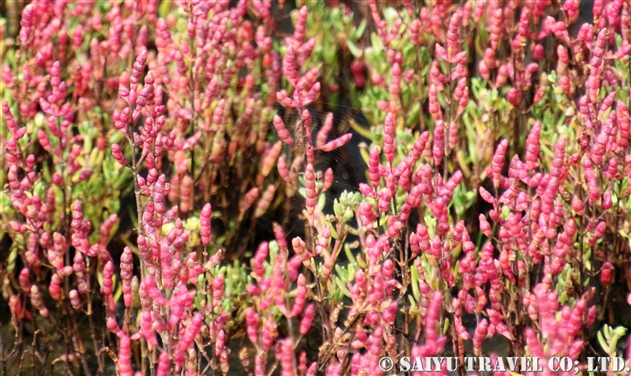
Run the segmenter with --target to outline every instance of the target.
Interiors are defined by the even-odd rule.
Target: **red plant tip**
[[[114,264],[110,259],[105,265],[103,270],[103,274],[102,291],[104,295],[111,295],[113,291],[113,286]]]
[[[504,139],[499,144],[493,157],[492,166],[492,178],[494,186],[496,189],[500,187],[500,183],[502,171],[504,164],[507,150],[508,146],[508,140]]]
[[[129,247],[125,247],[121,256],[120,266],[121,270],[120,273],[123,284],[123,291],[124,303],[127,308],[131,307],[132,301],[132,288],[131,283],[133,276],[133,257],[131,249]]]
[[[333,113],[327,113],[323,124],[316,136],[316,148],[321,149],[326,143],[329,133],[333,126]]]
[[[608,261],[604,263],[600,273],[600,280],[603,285],[609,285],[612,281],[612,273],[615,269],[613,265],[609,262]]]
[[[248,210],[257,199],[258,199],[260,192],[259,188],[255,187],[249,190],[243,197],[240,203],[239,208],[240,212],[242,213]]]
[[[333,170],[332,168],[328,168],[325,172],[323,182],[322,192],[324,192],[328,190],[332,185],[334,181],[334,175]]]
[[[282,226],[278,223],[273,221],[272,225],[275,238],[281,251],[285,252],[288,250],[288,246]]]
[[[307,259],[311,256],[306,250],[306,245],[304,241],[299,237],[294,237],[296,238],[292,239],[292,244],[294,252],[304,261],[309,260]]]
[[[277,346],[276,356],[279,360],[281,364],[281,376],[293,376],[297,375],[296,371],[294,355],[293,342],[291,338],[287,338],[280,341]]]
[[[158,178],[154,185],[153,198],[153,202],[155,206],[155,211],[159,214],[164,214],[166,211],[165,200],[166,186],[165,188],[166,180],[166,176],[163,174],[158,177]],[[148,181],[149,183],[149,178]]]
[[[306,284],[306,279],[304,275],[300,274],[297,279],[297,289],[296,296],[294,300],[294,304],[292,308],[291,315],[292,317],[296,317],[302,312],[307,300],[307,296],[308,290]]]
[[[506,96],[507,101],[513,106],[518,107],[521,102],[522,98],[523,92],[514,88],[510,88]]]
[[[193,188],[194,182],[192,177],[186,173],[182,178],[179,188],[180,192],[179,191],[180,197],[180,203],[179,207],[180,211],[184,214],[188,213],[191,209],[193,196]]]
[[[121,330],[117,323],[115,318],[110,316],[110,317],[107,318],[106,323],[106,327],[112,332],[118,336],[121,331]]]
[[[393,112],[388,112],[385,119],[384,124],[384,142],[383,151],[389,163],[393,163],[395,152],[394,140],[395,136],[395,118]]]
[[[400,233],[403,228],[403,224],[399,221],[393,221],[395,222],[388,226],[387,234],[389,238],[394,238]]]
[[[352,133],[348,133],[344,135],[327,143],[320,148],[321,151],[326,152],[330,152],[339,148],[345,145],[352,137]]]
[[[275,164],[279,156],[282,149],[282,142],[278,141],[266,152],[263,158],[261,171],[260,173],[263,177],[267,177],[271,171]]]
[[[263,194],[258,203],[254,214],[254,218],[259,218],[263,216],[267,211],[273,200],[276,190],[276,185],[270,184],[266,189]]]
[[[62,280],[59,274],[53,274],[51,278],[51,281],[49,287],[49,292],[51,296],[54,300],[59,301],[61,298],[61,288]]]
[[[289,145],[294,145],[294,142],[295,143],[288,130],[287,130],[281,117],[277,115],[275,115],[273,119],[273,124],[277,131],[280,140],[284,142]]]
[[[195,339],[202,327],[204,318],[200,312],[196,312],[193,316],[189,325],[181,338],[174,351],[174,361],[178,367],[182,367],[184,361],[185,351],[191,347],[194,343]]]
[[[118,370],[121,376],[130,376],[133,374],[133,370],[131,360],[131,343],[130,338],[126,334],[122,333],[120,337],[119,347],[118,362]]]
[[[32,285],[30,292],[31,303],[35,309],[37,309],[42,317],[49,318],[49,310],[45,307],[38,285]]]
[[[316,206],[317,200],[317,194],[315,180],[315,175],[314,170],[312,164],[309,163],[306,168],[305,173],[305,182],[306,200],[306,204],[309,220],[310,226],[313,226],[314,220],[314,214]]]
[[[526,154],[525,158],[528,170],[533,170],[538,167],[538,163],[540,151],[540,145],[541,123],[538,121],[536,121],[531,130],[527,138],[526,143]]]
[[[304,128],[304,132],[306,133],[308,143],[311,143],[312,137],[312,129],[311,131],[312,121],[311,113],[306,109],[302,112],[301,116],[302,120],[302,124]]]
[[[248,308],[245,313],[246,332],[251,342],[256,345],[258,343],[259,331],[259,324],[260,320],[259,315],[255,312],[253,308],[249,307]]]
[[[20,272],[18,279],[19,282],[22,289],[26,294],[30,294],[31,287],[30,276],[30,270],[27,268],[23,268]]]
[[[168,376],[168,374],[171,368],[170,365],[169,353],[164,352],[160,354],[156,373],[157,376]]]
[[[200,235],[202,242],[205,246],[209,243],[211,235],[211,218],[212,212],[211,203],[205,204],[200,213]]]
[[[442,120],[435,120],[434,138],[433,143],[432,154],[434,161],[434,166],[439,167],[445,154],[445,133],[444,124]]]
[[[261,341],[262,345],[265,350],[269,350],[272,348],[274,341],[278,336],[277,325],[273,316],[270,315],[267,319],[263,327]]]
[[[269,246],[268,242],[262,242],[259,246],[251,262],[254,275],[260,278],[264,277],[265,271],[264,263],[268,256],[269,252]]]
[[[381,175],[379,171],[380,161],[380,150],[378,146],[372,146],[374,147],[370,150],[368,167],[369,179],[373,188],[376,189],[379,187],[379,182],[381,178]]]
[[[296,69],[297,64],[296,59],[296,50],[293,44],[290,44],[287,49],[286,53],[282,61],[282,70],[283,74],[292,85],[292,86],[296,87],[299,77],[299,73]]]
[[[488,322],[486,319],[482,319],[478,324],[475,330],[473,339],[474,353],[479,356],[481,349],[483,340],[487,336]]]
[[[458,42],[459,36],[459,32],[461,20],[461,10],[458,10],[453,14],[449,23],[448,29],[446,37],[447,38],[448,54],[447,54],[450,61],[459,50]]]
[[[315,317],[315,308],[313,304],[308,304],[303,314],[301,322],[300,321],[299,333],[304,336],[308,333],[313,321]]]
[[[74,309],[78,311],[82,309],[81,300],[78,291],[73,289],[74,290],[69,291],[68,295],[71,305]]]
[[[34,19],[36,15],[35,11],[35,7],[33,4],[29,4],[24,8],[22,12],[21,25],[19,36],[21,44],[26,48],[28,48],[30,43],[29,43],[31,32],[36,20]]]

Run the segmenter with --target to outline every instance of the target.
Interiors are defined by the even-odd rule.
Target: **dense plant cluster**
[[[631,149],[630,142],[631,72],[631,4],[622,0],[594,1],[588,10],[576,0],[554,1],[489,0],[383,3],[298,2],[244,1],[38,1],[3,4],[2,33],[2,172],[0,247],[1,301],[12,314],[9,326],[2,322],[0,359],[3,375],[40,370],[65,374],[131,374],[378,375],[380,357],[495,356],[571,357],[585,367],[586,356],[631,357],[625,326],[631,326]],[[354,145],[364,168],[362,182],[332,198],[332,187],[340,184],[340,167],[325,162]],[[338,115],[346,104],[365,116],[341,123]],[[504,345],[501,351],[488,345],[494,340]]]

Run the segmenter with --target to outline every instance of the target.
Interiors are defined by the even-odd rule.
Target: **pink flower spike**
[[[308,215],[309,223],[312,227],[314,223],[314,217],[315,209],[317,201],[317,195],[315,181],[315,175],[313,167],[311,164],[308,164],[305,171],[305,180],[306,200],[306,204]]]
[[[259,218],[263,216],[267,211],[271,204],[275,194],[276,190],[276,185],[270,184],[266,189],[263,194],[259,201],[254,214],[254,218]]]
[[[316,148],[321,149],[326,143],[328,135],[333,125],[333,113],[328,113],[325,118],[325,120],[322,126],[318,132],[316,138]]]
[[[207,203],[202,209],[200,213],[200,234],[202,242],[205,246],[209,243],[211,235],[211,217],[212,213],[211,204]]]
[[[380,156],[380,150],[378,146],[374,146],[370,151],[368,167],[369,179],[373,188],[377,189],[378,188],[381,177],[379,170],[379,166],[381,165]]]
[[[442,120],[436,120],[435,124],[433,146],[432,151],[432,155],[434,159],[434,166],[439,167],[445,154],[445,133],[444,124]]]
[[[127,308],[131,307],[132,301],[132,288],[131,283],[133,276],[133,257],[131,249],[129,247],[125,247],[121,256],[120,265],[120,273],[123,286],[124,303]]]
[[[273,119],[273,124],[277,131],[279,137],[281,141],[282,141],[289,145],[294,145],[295,142],[291,136],[288,130],[287,130],[281,117],[277,115],[275,115]]]
[[[302,336],[306,335],[311,327],[313,321],[315,317],[315,308],[313,304],[309,304],[304,311],[300,325],[299,331]]]
[[[385,119],[384,124],[384,143],[383,150],[389,163],[393,162],[395,154],[395,117],[392,112],[388,112]]]
[[[121,376],[130,376],[133,374],[133,370],[131,360],[131,344],[130,337],[125,334],[124,332],[120,332],[120,340],[119,347],[118,362],[117,366]]]
[[[326,152],[330,152],[343,146],[352,138],[352,133],[348,133],[338,138],[327,143],[321,147],[321,151]]]
[[[493,155],[492,168],[492,177],[493,183],[495,188],[499,188],[500,184],[501,176],[506,156],[508,145],[508,140],[504,139],[500,143],[496,150],[494,157]]]
[[[263,158],[262,162],[262,166],[260,174],[264,177],[267,177],[273,168],[281,152],[282,148],[282,142],[278,141],[270,148],[268,152],[266,152]]]

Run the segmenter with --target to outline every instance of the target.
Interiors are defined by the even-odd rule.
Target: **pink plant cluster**
[[[458,345],[458,353],[464,352],[464,341],[473,339],[474,354],[481,355],[483,339],[499,334],[510,340],[512,352],[543,357],[568,356],[578,360],[585,344],[580,333],[596,321],[598,306],[589,306],[594,292],[570,290],[571,280],[582,282],[599,273],[603,288],[609,289],[615,264],[619,264],[621,280],[628,290],[628,241],[615,240],[628,215],[630,167],[628,108],[629,89],[628,72],[620,77],[621,61],[627,61],[629,52],[628,5],[621,2],[594,2],[594,23],[582,23],[575,39],[567,31],[578,19],[578,2],[568,1],[559,9],[560,19],[553,18],[549,2],[511,2],[504,8],[497,2],[469,2],[453,11],[444,5],[421,9],[417,20],[411,8],[387,20],[382,19],[375,1],[369,6],[389,64],[383,75],[378,72],[384,67],[377,56],[366,57],[373,85],[383,93],[379,108],[385,116],[383,128],[383,149],[387,163],[392,163],[393,112],[399,100],[410,109],[412,101],[400,95],[402,65],[418,63],[417,53],[391,42],[407,38],[415,45],[432,51],[428,76],[403,73],[408,96],[417,95],[427,101],[428,120],[434,127],[432,143],[424,132],[400,155],[395,177],[412,175],[408,170],[424,154],[424,164],[413,169],[412,185],[399,179],[397,186],[409,192],[406,200],[414,201],[421,191],[421,198],[414,206],[433,213],[408,237],[411,253],[423,255],[414,261],[427,285],[440,281],[445,292],[458,293],[448,309],[453,315],[452,338]],[[481,161],[494,150],[486,169],[461,173],[457,147],[463,145],[461,132],[469,127],[469,91],[467,85],[470,47],[480,41],[471,39],[471,19],[476,23],[483,19],[488,27],[488,46],[474,49],[483,52],[477,63],[477,72],[492,90],[506,94],[505,112],[531,123],[523,157],[508,154],[509,139],[474,150]],[[474,187],[491,208],[487,214],[479,214],[477,227],[488,241],[477,250],[463,222],[453,219],[446,208],[461,181],[488,179],[490,184]],[[545,108],[564,106],[569,120],[559,123],[569,129],[541,145],[542,126],[555,133],[564,131],[559,126],[543,125],[534,112],[546,100]],[[379,165],[377,151],[371,152],[368,167],[372,185],[380,175],[386,175],[385,193],[388,189],[388,166]],[[364,186],[361,193],[376,200],[380,212],[391,209],[388,201]],[[477,326],[472,336],[462,325],[463,312],[477,316]],[[510,316],[517,312],[527,312],[533,327],[517,326]],[[558,57],[556,68],[542,61],[545,48],[556,53]],[[395,213],[390,213],[387,236],[395,238],[397,229]],[[600,271],[592,262],[599,253]],[[498,113],[499,105],[486,111]],[[528,109],[533,110],[534,119],[530,121]],[[603,302],[600,309],[605,310],[610,302]],[[568,300],[573,306],[559,307]],[[542,158],[542,147],[550,151]],[[402,207],[398,215],[407,218]],[[534,270],[545,277],[535,278]],[[401,26],[411,19],[408,29]],[[425,260],[431,267],[418,264]],[[451,155],[457,163],[448,163]],[[424,270],[434,273],[424,277]]]
[[[501,337],[510,356],[569,357],[583,365],[597,342],[607,356],[618,356],[617,343],[629,340],[610,335],[611,328],[631,325],[618,311],[631,305],[631,158],[629,110],[631,94],[631,3],[619,0],[593,2],[593,20],[579,24],[579,1],[480,1],[385,4],[369,0],[362,9],[369,27],[352,24],[351,10],[337,3],[300,4],[292,11],[293,33],[278,38],[276,16],[287,4],[268,1],[73,2],[36,0],[20,9],[13,38],[0,26],[7,52],[3,65],[3,155],[2,230],[11,244],[1,256],[2,298],[8,303],[17,340],[10,355],[21,373],[26,352],[32,353],[30,368],[62,365],[67,373],[138,375],[206,374],[244,372],[255,375],[380,375],[379,358],[443,356],[497,356],[485,340]],[[325,155],[345,150],[357,142],[366,167],[364,182],[327,203],[340,177],[336,168],[320,168]],[[326,94],[344,92],[370,121],[369,129],[338,130],[333,111],[320,118],[313,112]],[[338,65],[330,68],[323,59],[324,51],[335,50]],[[265,225],[271,238],[255,244],[254,232]],[[59,340],[64,344],[49,366],[48,354]],[[341,85],[329,83],[331,68],[339,70]],[[304,226],[304,234],[295,235],[291,221]],[[370,138],[370,144],[355,141],[358,132]],[[300,214],[290,218],[292,205],[300,205]],[[341,30],[332,39],[321,30]],[[350,37],[364,27],[365,38]],[[8,366],[1,346],[2,368]],[[37,350],[41,340],[50,350]],[[624,356],[631,361],[630,343]]]

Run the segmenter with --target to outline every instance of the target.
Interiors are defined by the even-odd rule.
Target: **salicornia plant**
[[[543,364],[553,357],[570,357],[585,372],[590,356],[631,357],[626,330],[631,324],[631,148],[630,144],[631,70],[631,4],[618,0],[591,3],[507,0],[366,2],[204,1],[127,1],[11,2],[0,20],[2,40],[2,190],[0,194],[0,274],[3,304],[11,314],[10,325],[0,327],[15,338],[13,345],[0,342],[0,366],[3,373],[44,372],[69,374],[172,375],[380,375],[380,358],[455,356],[463,367],[465,356],[533,356]],[[353,153],[362,181],[338,194],[345,176],[331,163],[340,152]],[[342,120],[350,113],[363,113],[365,122]]]

